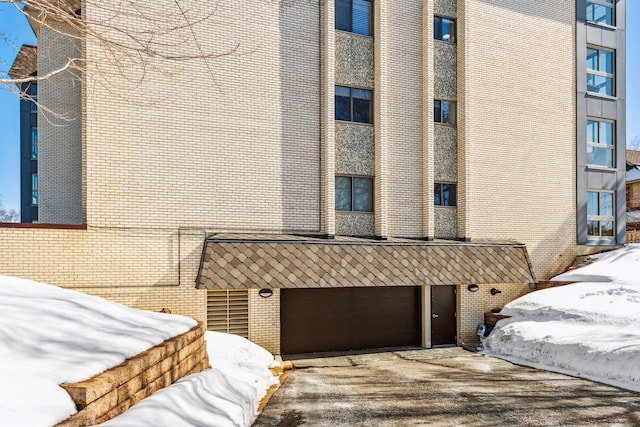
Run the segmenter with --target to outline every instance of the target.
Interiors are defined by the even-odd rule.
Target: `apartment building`
[[[38,221],[38,172],[37,168],[38,150],[37,101],[37,82],[24,82],[19,84],[19,90],[23,95],[20,101],[20,193],[21,200],[20,206],[20,223],[33,223]],[[37,46],[23,45],[20,50],[9,72],[11,78],[17,81],[37,75]]]
[[[42,280],[150,310],[165,308],[206,321],[210,328],[244,335],[271,351],[284,354],[383,347],[457,345],[472,339],[485,311],[499,308],[570,265],[575,256],[625,244],[624,156],[625,126],[625,1],[401,0],[391,2],[359,0],[264,2],[218,2],[214,20],[194,20],[188,35],[167,33],[163,41],[177,58],[195,52],[217,52],[187,61],[164,60],[161,53],[145,62],[116,58],[96,37],[64,37],[65,22],[42,26],[32,18],[39,42],[38,72],[46,73],[78,54],[87,64],[82,76],[61,73],[39,83],[39,102],[76,118],[62,126],[40,119],[38,227],[0,229],[0,250],[17,256],[0,260],[0,273]],[[144,21],[82,2],[82,19],[140,31]],[[165,19],[176,16],[175,2],[158,1],[145,13]]]

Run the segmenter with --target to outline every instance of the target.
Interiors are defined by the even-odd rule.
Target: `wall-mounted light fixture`
[[[263,298],[267,298],[273,295],[273,291],[270,289],[260,289],[259,292],[259,296]]]
[[[494,295],[502,293],[503,292],[495,288],[492,288],[490,291],[491,295]]]
[[[472,284],[468,285],[468,291],[473,292],[477,292],[479,290],[479,286],[476,284]]]

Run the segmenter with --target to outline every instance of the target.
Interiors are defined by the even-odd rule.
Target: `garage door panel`
[[[420,341],[420,293],[418,287],[395,287],[391,288],[287,289],[281,291],[281,346],[283,354],[289,354],[328,351],[338,351],[397,346],[418,345]]]

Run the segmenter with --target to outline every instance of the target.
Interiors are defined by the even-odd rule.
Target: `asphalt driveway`
[[[301,425],[312,426],[556,426],[562,425],[640,426],[640,393],[635,393],[580,379],[514,365],[504,361],[469,352],[459,348],[429,350],[412,350],[300,360],[293,361],[296,368],[272,398],[254,425],[290,427]]]

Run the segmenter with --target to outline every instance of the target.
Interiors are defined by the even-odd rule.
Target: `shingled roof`
[[[430,242],[407,239],[392,239],[384,241],[343,237],[328,239],[293,236],[227,236],[212,236],[206,241],[197,281],[197,288],[218,289],[355,287],[475,284],[524,283],[535,282],[535,276],[531,268],[526,248],[523,244],[501,243]]]
[[[626,162],[628,166],[640,165],[640,151],[636,150],[631,150],[627,149],[626,152]]]

